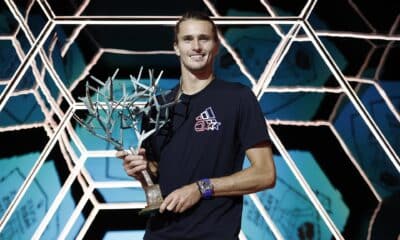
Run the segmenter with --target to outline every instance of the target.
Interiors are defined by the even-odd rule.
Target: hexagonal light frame
[[[32,239],[39,239],[74,181],[78,179],[81,183],[84,193],[59,237],[61,239],[66,237],[88,200],[95,206],[78,235],[77,239],[82,239],[98,212],[103,209],[139,208],[146,206],[144,202],[138,203],[100,203],[94,198],[93,191],[97,188],[141,187],[137,181],[95,182],[83,166],[88,157],[113,157],[116,151],[88,151],[80,141],[70,123],[70,119],[76,110],[84,109],[83,105],[75,101],[70,93],[76,85],[88,72],[88,67],[69,89],[66,88],[53,67],[49,58],[41,48],[57,24],[74,24],[78,26],[62,49],[63,57],[83,26],[96,24],[119,25],[174,25],[178,17],[151,16],[79,16],[90,1],[84,1],[79,8],[74,16],[56,16],[46,0],[40,0],[36,1],[49,19],[36,39],[12,0],[4,0],[11,12],[19,23],[31,46],[26,56],[20,55],[21,63],[14,75],[0,95],[0,111],[3,109],[8,99],[15,95],[14,91],[28,68],[32,66],[38,86],[28,92],[33,92],[40,103],[42,110],[46,109],[37,92],[39,86],[53,109],[44,112],[46,119],[52,127],[48,127],[44,124],[25,126],[26,128],[44,126],[49,135],[50,139],[33,168],[2,217],[0,223],[0,232],[2,231],[35,177],[53,147],[57,141],[62,141],[65,158],[70,160],[69,165],[70,173],[45,216],[34,234]],[[235,51],[220,34],[219,38],[223,45],[232,56],[242,73],[249,79],[253,86],[253,91],[259,100],[265,92],[322,92],[345,93],[372,133],[394,166],[400,173],[400,159],[357,95],[350,85],[351,81],[370,84],[374,85],[396,119],[400,122],[400,115],[396,110],[393,104],[380,85],[374,81],[358,77],[345,77],[321,41],[319,37],[329,36],[400,41],[400,37],[395,37],[388,35],[321,32],[313,29],[308,20],[317,2],[316,0],[308,0],[300,14],[292,17],[279,17],[265,1],[260,1],[272,17],[228,17],[220,16],[210,1],[204,0],[205,4],[213,14],[213,18],[217,25],[271,25],[281,40],[274,52],[259,79],[257,80],[250,74]],[[340,85],[340,89],[305,87],[275,88],[269,86],[272,78],[278,67],[291,45],[294,41],[310,41],[318,52]],[[336,239],[344,239],[341,234],[301,173],[279,138],[270,125],[328,126],[334,134],[350,159],[372,191],[377,200],[381,202],[381,198],[343,141],[333,125],[328,121],[293,121],[267,120],[268,129],[273,142],[312,203],[331,232]],[[59,106],[61,99],[54,100],[48,91],[34,63],[34,58],[38,55],[43,62],[45,68],[51,76],[61,93],[70,107],[64,114]],[[269,215],[256,194],[249,194],[250,198],[277,239],[285,239]],[[135,52],[118,49],[106,49],[100,48],[89,67],[93,66],[101,54],[108,52],[134,54],[148,54],[144,52]],[[66,131],[81,153],[80,157],[76,156],[70,148]],[[280,24],[292,25],[290,29],[286,35],[278,28]],[[54,112],[62,121],[58,124],[51,120]],[[302,39],[297,36],[301,28],[306,34],[306,38]],[[2,130],[19,130],[18,126]],[[242,231],[239,238],[247,239]],[[17,41],[15,35],[10,40]],[[164,54],[174,54],[167,50]],[[90,185],[84,184],[84,178]]]

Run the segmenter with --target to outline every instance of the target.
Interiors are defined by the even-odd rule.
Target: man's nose
[[[192,42],[192,49],[196,51],[202,50],[201,49],[201,45],[199,40],[198,39],[194,39]]]

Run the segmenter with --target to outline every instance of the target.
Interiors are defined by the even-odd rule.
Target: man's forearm
[[[251,163],[251,167],[248,168],[228,176],[217,178],[210,179],[212,183],[214,187],[214,196],[228,196],[248,194],[269,188],[272,188],[275,184],[276,179],[275,166],[272,157],[272,149],[268,146],[262,145],[261,147],[257,147],[249,150],[246,153]]]
[[[213,184],[214,188],[214,196],[227,196],[242,195],[252,193],[263,190],[268,188],[272,188],[275,184],[275,175],[267,172],[260,173],[259,170],[250,167],[241,171],[226,177],[216,178],[211,179],[211,183]]]

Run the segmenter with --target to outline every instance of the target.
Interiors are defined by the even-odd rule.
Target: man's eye
[[[183,37],[183,41],[188,42],[192,40],[193,39],[189,37],[185,37],[184,39]]]

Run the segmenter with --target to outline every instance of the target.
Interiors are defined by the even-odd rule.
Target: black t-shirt
[[[200,92],[193,95],[181,95],[181,102],[171,108],[171,122],[151,136],[144,145],[148,151],[149,157],[159,162],[159,174],[158,181],[164,197],[176,189],[204,178],[214,178],[230,175],[242,169],[245,151],[256,144],[269,139],[264,118],[257,100],[252,91],[248,87],[238,83],[230,83],[220,80],[214,80]],[[190,209],[180,214],[170,213],[158,214],[150,218],[146,231],[145,239],[236,239],[240,230],[243,199],[242,195],[233,197],[216,197],[209,200],[201,200]],[[167,97],[167,101],[171,101],[177,94],[177,86]]]

